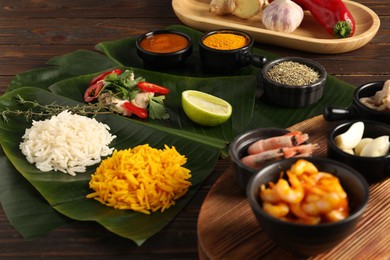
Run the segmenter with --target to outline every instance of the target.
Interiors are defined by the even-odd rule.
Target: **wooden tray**
[[[311,52],[329,54],[343,53],[358,49],[368,43],[376,34],[380,25],[380,20],[376,13],[364,5],[350,1],[344,1],[347,7],[355,18],[356,26],[356,31],[353,37],[341,39],[335,39],[324,30],[314,19],[309,12],[305,12],[305,16],[299,28],[290,34],[267,30],[261,22],[261,13],[248,20],[241,19],[231,15],[223,16],[219,16],[209,12],[209,0],[172,0],[172,6],[174,11],[178,18],[185,24],[196,29],[204,31],[223,28],[228,28],[242,30],[252,35],[257,42]]]
[[[272,242],[262,230],[255,218],[245,196],[235,181],[229,168],[217,181],[210,190],[201,208],[198,220],[198,250],[200,259],[238,259],[242,258],[249,259],[294,259],[295,256],[284,250]],[[390,190],[390,179],[370,186],[370,198],[368,206],[354,233],[353,233],[337,246],[330,251],[320,255],[314,256],[314,259],[390,259],[390,251],[388,246],[390,242]],[[321,115],[287,128],[291,130],[299,130],[309,134],[311,143],[317,142],[321,147],[317,152],[316,156],[326,156],[326,138],[328,131],[338,123],[325,121]]]

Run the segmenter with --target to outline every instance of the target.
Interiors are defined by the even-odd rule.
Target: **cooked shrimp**
[[[290,147],[280,148],[269,150],[255,154],[252,154],[241,158],[241,162],[251,168],[258,169],[266,162],[272,160],[276,160],[284,158],[288,158],[303,154],[306,156],[310,155],[318,146],[317,144],[306,144],[308,145],[303,145]]]
[[[274,185],[272,184],[270,188],[266,188],[264,184],[260,186],[260,198],[261,198],[263,202],[276,203],[280,202],[282,201],[280,197],[274,188],[273,189]]]
[[[289,203],[298,203],[303,199],[304,195],[304,191],[302,186],[296,175],[293,174],[289,172],[287,172],[289,182],[287,180],[280,178],[277,182],[275,186],[275,188],[279,196],[285,201]],[[292,185],[290,187],[289,181]]]
[[[241,157],[241,162],[249,167],[253,168],[254,169],[258,169],[267,162],[273,160],[275,160],[283,158],[283,153],[279,150],[281,149],[273,149],[275,150],[270,150],[260,153],[246,156],[242,158]]]
[[[263,207],[264,211],[274,217],[279,218],[286,216],[289,212],[289,206],[285,203],[281,202],[276,204],[274,204],[267,202],[263,202]]]
[[[326,220],[329,222],[334,222],[339,221],[344,219],[349,215],[348,210],[342,209],[335,209],[325,214]]]
[[[303,154],[307,155],[308,154],[312,154],[314,150],[318,148],[318,144],[311,144],[312,143],[308,144],[302,145],[297,146],[284,148],[282,149],[284,157],[284,158],[288,158],[293,157],[297,155]]]
[[[298,131],[294,131],[296,132],[291,132],[286,134],[282,136],[273,137],[257,141],[249,146],[248,150],[248,154],[255,154],[263,152],[269,150],[273,150],[273,149],[290,147],[299,145],[303,143],[309,139],[308,134],[303,134]]]
[[[300,223],[311,224],[313,225],[316,224],[320,223],[321,219],[321,217],[317,215],[310,215],[305,212],[302,208],[300,203],[294,203],[289,205],[292,213],[298,218]]]
[[[297,175],[300,175],[304,173],[317,173],[318,171],[317,167],[312,163],[306,160],[302,159],[301,159],[299,160],[298,160],[291,166],[290,171]]]

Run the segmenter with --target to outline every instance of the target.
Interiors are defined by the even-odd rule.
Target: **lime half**
[[[229,103],[222,99],[212,95],[203,92],[192,90],[187,90],[182,93],[182,104],[184,111],[189,118],[194,122],[204,126],[216,126],[221,124],[225,122],[230,118],[232,111],[232,107]]]

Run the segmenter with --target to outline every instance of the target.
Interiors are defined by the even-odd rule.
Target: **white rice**
[[[34,164],[40,170],[45,172],[54,170],[63,172],[75,176],[77,172],[85,172],[87,167],[100,162],[102,156],[107,156],[113,153],[114,148],[107,147],[115,137],[109,133],[110,127],[94,119],[83,116],[72,114],[68,111],[64,111],[57,115],[42,121],[33,121],[32,127],[26,130],[22,138],[23,140],[19,146],[22,152],[26,157],[29,163]]]

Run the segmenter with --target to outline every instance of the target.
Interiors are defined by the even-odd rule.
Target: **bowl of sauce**
[[[148,32],[138,37],[136,41],[137,55],[143,60],[145,68],[160,69],[170,69],[182,65],[192,52],[192,39],[184,33],[171,30],[157,30]]]

